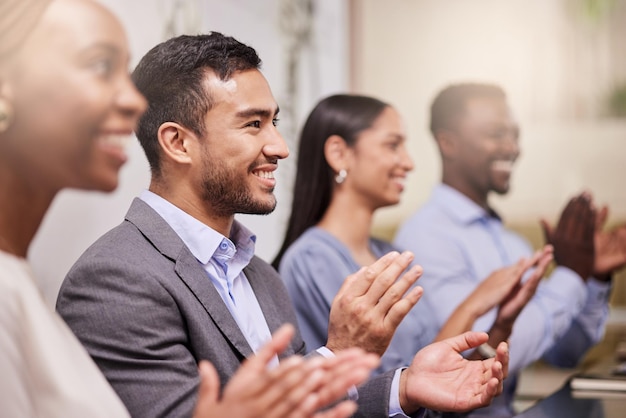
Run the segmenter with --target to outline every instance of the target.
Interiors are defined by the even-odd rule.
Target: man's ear
[[[338,135],[332,135],[326,139],[324,146],[324,154],[327,162],[334,172],[338,172],[341,170],[347,170],[349,162],[348,160],[349,148],[344,139]]]
[[[455,159],[458,151],[457,140],[457,136],[455,132],[451,130],[447,129],[439,129],[435,134],[435,139],[443,159]]]
[[[187,129],[175,122],[165,122],[158,128],[158,142],[165,157],[179,163],[190,163],[192,159],[191,156],[191,143],[197,143],[196,137]]]

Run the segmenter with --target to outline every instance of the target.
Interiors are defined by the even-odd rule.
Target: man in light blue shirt
[[[416,260],[424,269],[420,284],[425,290],[419,309],[432,313],[432,326],[440,327],[459,304],[485,279],[493,272],[532,254],[531,246],[520,236],[504,227],[501,219],[488,203],[488,196],[493,192],[501,194],[508,192],[511,172],[519,153],[519,128],[507,104],[504,92],[497,86],[478,84],[461,84],[448,87],[437,96],[431,107],[431,130],[439,148],[443,164],[442,183],[435,188],[429,201],[400,227],[394,241],[397,247],[415,252]],[[510,374],[506,381],[503,395],[488,407],[474,411],[470,416],[508,417],[513,415],[512,403],[519,371],[541,357],[557,366],[573,367],[593,345],[601,340],[607,318],[611,271],[624,265],[615,265],[604,271],[594,271],[594,260],[604,256],[602,249],[594,249],[595,215],[590,196],[584,193],[569,202],[556,229],[547,231],[557,265],[547,281],[541,283],[534,296],[515,321],[510,338]],[[475,322],[474,330],[490,331],[497,312],[493,309]],[[489,345],[494,346],[499,342],[490,337]]]

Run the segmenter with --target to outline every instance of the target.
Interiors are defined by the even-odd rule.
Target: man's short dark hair
[[[185,35],[172,38],[152,48],[141,60],[131,76],[139,91],[147,98],[148,106],[138,125],[136,133],[150,165],[153,175],[160,175],[160,154],[157,138],[158,129],[164,122],[176,122],[189,129],[199,136],[204,136],[204,117],[213,105],[211,94],[203,84],[207,71],[212,71],[222,80],[228,80],[237,72],[260,68],[262,62],[254,49],[230,37],[217,32],[193,36]]]
[[[497,85],[476,83],[462,83],[448,86],[438,94],[432,103],[431,108],[430,130],[434,137],[440,129],[450,129],[464,112],[466,103],[471,99],[478,98],[489,98],[506,99],[506,95],[503,89]]]

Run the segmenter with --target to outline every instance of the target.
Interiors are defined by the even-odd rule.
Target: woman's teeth
[[[124,148],[130,143],[131,137],[130,135],[114,134],[104,135],[100,139],[103,143],[108,145],[113,146],[120,148]]]

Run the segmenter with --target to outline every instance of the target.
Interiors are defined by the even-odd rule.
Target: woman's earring
[[[4,99],[0,99],[0,132],[4,132],[8,129],[11,124],[13,120],[13,112],[12,107],[9,102]]]
[[[345,180],[347,176],[347,171],[344,169],[342,169],[338,171],[340,172],[335,176],[335,182],[338,184],[342,184]]]

